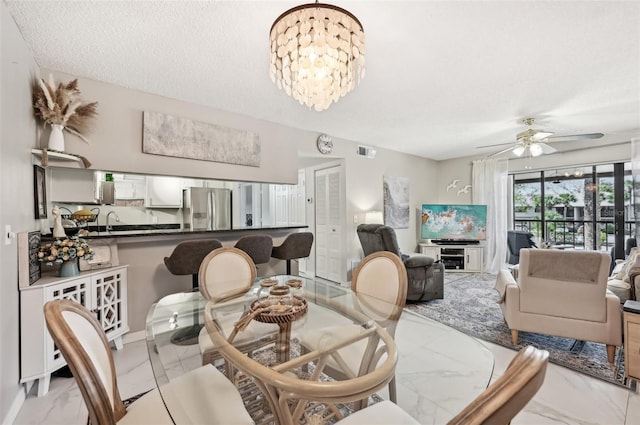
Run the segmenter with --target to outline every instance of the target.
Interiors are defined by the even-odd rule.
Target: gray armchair
[[[443,298],[444,265],[440,263],[435,263],[433,258],[423,255],[405,255],[400,252],[395,232],[392,228],[379,224],[362,224],[357,227],[357,233],[365,256],[378,251],[389,251],[399,256],[402,260],[407,271],[408,280],[407,301],[424,301]]]

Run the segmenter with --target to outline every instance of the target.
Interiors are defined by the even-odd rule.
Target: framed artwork
[[[260,167],[261,146],[258,134],[248,131],[236,129],[155,112],[143,111],[143,153],[174,157]]]
[[[46,184],[45,169],[37,165],[34,165],[34,196],[35,218],[38,219],[42,219],[47,218]]]
[[[409,178],[404,177],[384,176],[383,181],[384,218],[384,223],[388,226],[395,229],[404,229],[409,228],[409,218],[410,214],[409,205]]]

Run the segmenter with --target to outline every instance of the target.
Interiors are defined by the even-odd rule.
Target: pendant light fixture
[[[270,31],[270,76],[273,82],[288,95],[305,105],[318,111],[322,111],[354,89],[364,76],[365,54],[364,31],[361,23],[353,14],[337,6],[315,2],[295,7],[286,11],[275,20]]]

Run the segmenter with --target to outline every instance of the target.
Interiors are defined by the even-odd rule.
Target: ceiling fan
[[[489,155],[489,157],[494,157],[510,152],[519,157],[528,154],[535,157],[545,154],[550,154],[556,152],[556,149],[549,145],[548,143],[568,141],[594,139],[598,139],[604,136],[602,133],[592,133],[561,136],[553,136],[553,132],[531,128],[535,122],[535,118],[525,118],[522,122],[530,128],[517,134],[515,144],[512,142],[493,145],[482,146],[478,148],[483,148],[501,146],[509,144],[509,147]]]

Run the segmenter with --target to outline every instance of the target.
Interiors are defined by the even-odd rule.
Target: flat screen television
[[[430,239],[435,242],[440,241],[456,240],[461,241],[477,241],[486,239],[486,229],[487,205],[464,205],[442,204],[423,204],[421,214],[421,239]]]

